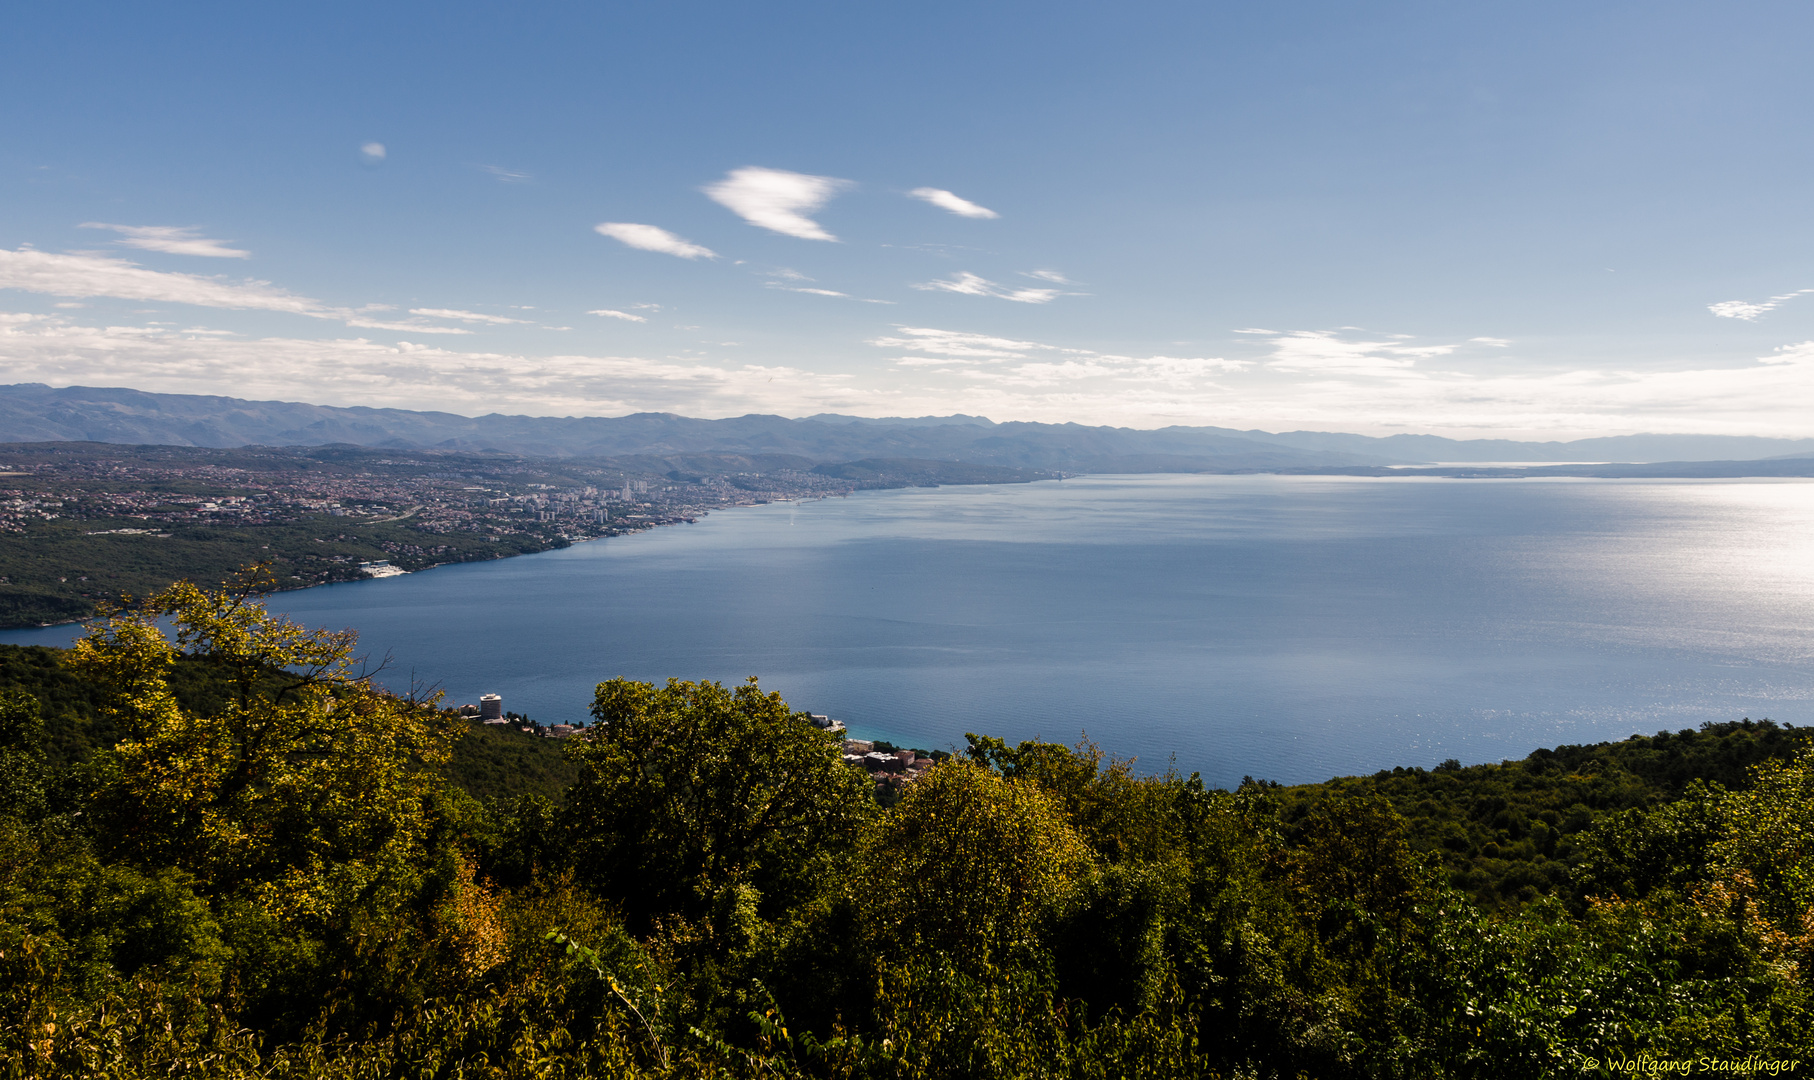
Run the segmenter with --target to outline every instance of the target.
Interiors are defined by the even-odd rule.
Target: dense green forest
[[[0,533],[0,626],[14,627],[67,622],[91,616],[97,603],[154,592],[187,575],[207,581],[229,575],[239,566],[261,559],[286,567],[287,587],[364,579],[359,563],[384,560],[410,570],[446,562],[487,560],[568,546],[557,538],[520,534],[496,538],[454,533],[429,537],[402,524],[349,523],[323,514],[303,523],[250,526],[169,525],[164,533],[145,529],[145,522],[129,518],[48,522],[21,533]],[[119,534],[122,527],[150,535]]]
[[[96,625],[74,649],[0,648],[0,1077],[1519,1077],[1669,1072],[1798,1075],[1814,1032],[1814,760],[1803,730],[1747,720],[1593,746],[1560,747],[1499,764],[1407,769],[1291,787],[1250,779],[1231,792],[1179,774],[1144,775],[1088,744],[1008,743],[981,735],[888,801],[829,735],[755,684],[601,682],[588,728],[563,743],[470,724],[432,699],[386,694],[361,675],[350,633],[305,630],[264,613],[251,580],[213,592],[182,583]]]

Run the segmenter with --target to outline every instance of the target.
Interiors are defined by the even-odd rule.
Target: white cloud
[[[1727,301],[1709,305],[1709,309],[1715,316],[1751,320],[1769,310],[1774,305],[1764,304],[1755,304],[1743,301]]]
[[[898,366],[905,367],[948,367],[962,365],[973,365],[982,363],[983,361],[943,357],[904,356],[895,359],[894,363]]]
[[[1768,364],[1791,364],[1814,363],[1814,339],[1777,348],[1772,356],[1758,358],[1760,362]]]
[[[595,225],[595,230],[600,234],[617,240],[633,248],[672,255],[685,259],[718,258],[717,254],[708,248],[688,241],[656,226],[636,223],[607,222]]]
[[[1305,365],[1299,369],[1223,358],[1121,357],[1030,342],[903,327],[897,334],[871,343],[902,352],[891,367],[939,412],[958,411],[1008,419],[1124,424],[1145,429],[1172,424],[1371,432],[1431,432],[1459,437],[1570,438],[1586,435],[1654,431],[1804,436],[1814,408],[1814,341],[1783,346],[1759,361],[1732,367],[1703,366],[1684,370],[1504,369],[1475,373],[1433,370],[1410,377],[1378,378],[1378,364],[1465,351],[1463,345],[1416,346],[1394,338],[1383,343],[1414,355],[1380,352],[1380,341],[1342,342],[1343,351],[1296,334],[1271,333],[1270,351]],[[1384,373],[1400,377],[1405,369],[1388,365]],[[1475,342],[1481,349],[1497,349],[1497,342]]]
[[[251,257],[248,251],[227,247],[224,242],[199,236],[199,230],[193,227],[163,226],[132,226],[85,221],[78,227],[110,230],[123,234],[124,238],[116,242],[130,247],[167,253],[207,257],[242,258]]]
[[[532,179],[531,175],[523,172],[514,171],[493,165],[486,165],[481,168],[502,182],[509,183],[520,183],[527,182]]]
[[[1456,345],[1411,346],[1399,340],[1377,341],[1354,341],[1341,339],[1332,331],[1297,331],[1274,336],[1268,366],[1280,371],[1330,373],[1376,376],[1422,377],[1412,370],[1419,359],[1447,355],[1455,351]]]
[[[1036,362],[1019,365],[1011,369],[1004,375],[988,376],[1004,381],[1031,384],[1045,384],[1111,376],[1120,374],[1115,367],[1096,360],[1065,360],[1056,362]]]
[[[277,338],[225,340],[168,329],[77,325],[66,317],[0,313],[0,366],[10,379],[64,385],[126,385],[161,392],[220,393],[223,385],[242,397],[454,411],[475,415],[499,410],[544,415],[618,415],[641,411],[677,412],[695,416],[735,416],[752,412],[886,410],[887,393],[852,387],[848,376],[818,373],[785,365],[720,366],[693,359],[677,362],[637,357],[572,355],[537,357],[506,353],[468,352],[409,342],[387,345],[360,338],[328,340]]]
[[[1075,284],[1055,270],[1038,270],[1022,272],[1022,276],[1064,284]]]
[[[817,210],[841,191],[853,186],[851,181],[758,167],[744,167],[732,171],[723,179],[702,189],[708,196],[754,225],[800,239],[834,241],[838,239],[806,215]]]
[[[383,143],[372,141],[363,144],[360,148],[361,155],[369,163],[376,163],[384,161],[387,157],[387,149]]]
[[[970,218],[985,219],[999,218],[998,213],[962,198],[947,190],[928,187],[912,189],[908,194],[957,215]]]
[[[1141,367],[1155,374],[1175,378],[1197,378],[1217,374],[1224,374],[1246,370],[1254,366],[1251,361],[1231,360],[1220,358],[1182,358],[1162,356],[1143,358],[1115,358]]]
[[[170,302],[229,309],[281,311],[318,317],[331,317],[319,302],[256,280],[233,282],[220,278],[145,269],[125,259],[89,254],[56,254],[27,249],[12,251],[0,249],[0,287],[54,295],[86,298],[103,296],[142,301]]]
[[[960,272],[950,279],[912,284],[912,288],[924,291],[943,291],[968,295],[991,297],[1023,303],[1045,303],[1065,293],[1058,289],[1036,288],[1013,289],[1001,286],[968,271]]]
[[[885,337],[874,339],[869,343],[879,347],[938,353],[954,357],[996,360],[1025,359],[1030,353],[1041,350],[1055,350],[1054,346],[971,333],[929,328],[899,326],[895,328],[905,337]]]
[[[7,381],[133,386],[167,392],[218,393],[223,385],[246,397],[439,409],[475,414],[497,410],[545,415],[614,415],[661,410],[695,416],[732,416],[760,410],[799,416],[822,410],[876,416],[964,412],[1008,419],[1156,427],[1175,424],[1374,432],[1429,431],[1461,437],[1567,438],[1587,434],[1657,431],[1805,436],[1814,407],[1814,341],[1786,345],[1757,362],[1676,370],[1516,369],[1468,375],[1433,370],[1421,378],[1371,378],[1329,369],[1299,372],[1212,357],[1121,356],[1045,343],[925,327],[899,327],[871,344],[897,358],[881,373],[858,380],[787,364],[718,365],[699,359],[466,352],[411,340],[392,345],[362,339],[233,338],[205,327],[84,325],[87,312],[48,315],[0,312],[0,371]]]
[[[1470,437],[1577,437],[1584,434],[1663,432],[1806,436],[1808,416],[1814,413],[1814,348],[1796,356],[1793,345],[1764,362],[1742,366],[1663,371],[1584,369],[1508,373],[1473,377],[1444,374],[1421,380],[1356,380],[1332,377],[1289,382],[1269,388],[1254,388],[1230,403],[1236,412],[1260,426],[1289,424],[1323,430],[1428,431]]]
[[[894,301],[853,297],[844,292],[825,288],[786,284],[784,282],[807,282],[816,280],[798,271],[782,267],[770,272],[769,276],[781,280],[770,280],[765,283],[768,288],[812,295],[855,300],[856,302],[893,305]]]
[[[477,323],[500,325],[513,324],[527,324],[531,321],[454,309],[411,308],[409,314],[421,316]]]
[[[1107,397],[1121,397],[1132,387],[1172,387],[1180,389],[1207,389],[1216,385],[1207,381],[1211,377],[1241,371],[1252,366],[1250,362],[1225,360],[1221,358],[1176,358],[1159,356],[1142,358],[1098,354],[1053,361],[1040,360],[1015,365],[999,372],[970,372],[971,377],[1007,384],[1038,386],[1094,379],[1103,380],[1100,391]]]
[[[124,259],[92,254],[56,254],[27,249],[0,251],[0,289],[13,289],[56,296],[101,297],[180,304],[236,310],[260,310],[342,321],[355,327],[443,334],[467,334],[468,330],[423,324],[418,320],[390,322],[372,320],[368,312],[385,309],[381,304],[359,310],[331,307],[259,280],[231,281],[222,278],[150,270]]]
[[[648,322],[646,317],[613,309],[598,309],[587,312],[593,315],[640,323]]]
[[[1796,297],[1814,292],[1814,289],[1803,289],[1772,297],[1765,301],[1757,303],[1738,300],[1728,301],[1711,304],[1708,309],[1716,316],[1751,321]]]
[[[474,332],[465,328],[439,326],[424,323],[419,320],[387,321],[354,315],[344,319],[346,325],[353,328],[376,329],[403,332],[423,333],[441,335],[469,335]]]
[[[895,358],[896,367],[915,368],[967,366],[964,377],[1004,385],[1042,385],[1103,378],[1119,384],[1181,385],[1253,367],[1252,362],[1218,358],[1132,357],[971,333],[902,326],[897,328],[903,336],[876,338],[869,343],[882,348],[910,350],[912,354]],[[1052,353],[1064,354],[1056,358],[1045,358]]]

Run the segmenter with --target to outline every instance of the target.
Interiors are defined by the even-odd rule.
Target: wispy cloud
[[[1186,358],[1158,355],[1144,358],[1131,358],[1115,357],[1111,359],[1134,365],[1155,375],[1173,379],[1192,379],[1247,370],[1255,365],[1249,361],[1204,357]]]
[[[531,180],[532,176],[528,173],[510,170],[494,165],[483,165],[482,169],[493,176],[501,182],[508,183],[524,183]]]
[[[99,255],[46,253],[32,249],[0,250],[0,287],[67,297],[112,297],[139,301],[170,302],[229,309],[282,311],[319,317],[330,317],[321,303],[276,287],[269,282],[250,279],[236,282],[214,277],[150,270],[124,259]]]
[[[329,306],[258,280],[231,281],[223,278],[145,269],[128,260],[93,254],[53,254],[30,249],[0,250],[0,289],[12,289],[50,295],[88,298],[102,297],[238,310],[260,310],[342,321],[354,327],[442,334],[469,334],[469,330],[428,325],[417,320],[391,321],[377,320],[370,314],[382,306],[357,309]]]
[[[383,143],[374,141],[363,143],[359,150],[364,161],[369,164],[375,164],[383,162],[388,156],[387,148]]]
[[[1058,271],[1045,269],[1021,272],[1022,276],[1068,285],[1075,284]]]
[[[433,325],[416,319],[404,320],[383,320],[355,315],[343,319],[346,325],[354,328],[387,330],[399,332],[422,333],[438,335],[469,335],[474,332],[464,328]]]
[[[966,332],[920,327],[896,326],[900,336],[890,336],[873,339],[869,343],[878,347],[936,353],[951,357],[991,360],[1026,359],[1030,354],[1043,350],[1067,351],[1044,344]]]
[[[613,309],[598,309],[587,312],[596,316],[612,318],[639,323],[647,322],[646,317]]]
[[[909,194],[930,204],[960,216],[978,219],[997,219],[1000,215],[994,211],[958,196],[947,190],[928,187],[921,187],[912,190]]]
[[[1778,347],[1771,355],[1757,358],[1760,362],[1768,364],[1814,364],[1814,339],[1790,345]]]
[[[892,351],[892,369],[939,412],[960,411],[1010,419],[1115,423],[1145,428],[1174,424],[1373,432],[1426,431],[1461,437],[1567,438],[1593,434],[1651,431],[1804,436],[1814,408],[1814,340],[1785,345],[1753,361],[1667,370],[1508,367],[1501,359],[1503,338],[1423,345],[1409,337],[1348,331],[1294,333],[1266,330],[1255,360],[1164,356],[1117,356],[1037,342],[918,327],[903,327],[870,343]],[[1418,372],[1399,365],[1453,356],[1453,361]],[[1467,371],[1450,370],[1471,353]]]
[[[1756,303],[1739,300],[1720,302],[1709,305],[1709,310],[1716,316],[1750,321],[1778,307],[1783,303],[1796,297],[1814,292],[1814,289],[1803,289],[1771,297],[1765,301]]]
[[[982,361],[949,357],[937,357],[915,356],[910,355],[896,358],[893,362],[898,366],[910,368],[917,367],[950,367],[956,365],[969,365],[982,363]]]
[[[1418,360],[1452,354],[1459,346],[1452,344],[1416,346],[1405,342],[1395,335],[1384,341],[1346,340],[1333,331],[1296,331],[1275,336],[1271,343],[1273,350],[1267,362],[1268,367],[1282,371],[1376,376],[1421,377],[1413,370]]]
[[[959,272],[951,278],[922,283],[915,283],[910,287],[924,291],[942,291],[968,295],[997,298],[1017,302],[1041,304],[1065,294],[1064,290],[1049,288],[1012,288],[999,285],[971,272]]]
[[[710,198],[734,212],[751,224],[786,235],[809,240],[836,241],[836,237],[807,216],[816,211],[838,193],[854,185],[851,181],[752,166],[733,170],[723,179],[702,189]]]
[[[633,248],[676,256],[684,259],[717,258],[717,254],[708,248],[691,242],[656,226],[636,223],[607,222],[595,225],[595,231],[602,235],[619,241]]]
[[[412,308],[409,314],[421,316],[495,325],[527,324],[532,321],[454,309]]]
[[[899,335],[876,338],[869,343],[882,348],[906,350],[909,354],[895,358],[897,368],[947,368],[960,372],[965,378],[1000,385],[1039,386],[1102,378],[1124,387],[1129,384],[1184,386],[1212,377],[1252,368],[1253,362],[1209,357],[1186,358],[1163,356],[1135,357],[994,336],[932,328],[898,326]]]
[[[218,393],[223,384],[248,397],[438,409],[475,414],[501,410],[546,415],[615,415],[646,410],[723,417],[760,410],[798,416],[824,410],[875,416],[964,412],[1006,419],[1159,427],[1171,424],[1204,424],[1273,430],[1430,431],[1462,437],[1562,437],[1611,432],[1663,431],[1802,436],[1814,411],[1814,340],[1785,345],[1756,360],[1672,370],[1502,368],[1469,374],[1432,370],[1424,378],[1366,378],[1325,370],[1294,372],[1262,363],[1207,357],[1115,355],[1048,343],[926,327],[898,327],[872,344],[895,360],[873,382],[781,364],[711,362],[705,359],[465,351],[413,340],[390,344],[363,339],[244,338],[199,325],[113,326],[88,324],[88,312],[0,313],[0,367],[11,381],[130,386],[171,392]]]
[[[227,247],[225,242],[200,236],[198,228],[173,226],[133,226],[85,221],[79,227],[83,228],[111,230],[123,234],[123,238],[115,243],[140,249],[175,254],[208,257],[233,258],[250,258],[250,251]]]
[[[815,281],[815,279],[798,271],[783,266],[767,272],[769,279],[765,283],[768,288],[805,294],[852,300],[856,302],[893,305],[894,301],[853,297],[845,292],[825,288],[801,285],[792,283]]]
[[[66,317],[0,313],[0,361],[11,378],[62,385],[127,385],[166,392],[219,393],[223,385],[244,396],[338,404],[444,409],[474,415],[502,410],[545,415],[615,415],[643,411],[678,412],[695,416],[734,416],[750,412],[887,411],[887,393],[850,386],[850,377],[773,364],[720,365],[704,361],[592,355],[529,356],[511,353],[461,351],[412,342],[389,345],[363,339],[225,338],[191,330],[79,325]]]

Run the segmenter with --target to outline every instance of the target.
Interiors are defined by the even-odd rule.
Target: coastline
[[[179,522],[142,515],[60,519],[68,498],[24,502],[41,520],[5,524],[0,541],[0,633],[79,624],[94,616],[94,604],[117,602],[118,595],[143,595],[175,580],[215,581],[252,562],[285,564],[274,593],[298,591],[321,585],[399,576],[459,563],[492,561],[693,522],[714,510],[816,500],[867,490],[982,485],[1122,474],[1056,473],[1008,479],[945,476],[943,484],[925,477],[884,476],[864,463],[851,463],[814,478],[821,490],[778,491],[777,486],[800,478],[735,474],[709,492],[690,486],[684,494],[671,486],[606,513],[566,510],[549,496],[526,494],[489,499],[491,515],[416,503],[400,514],[382,508],[349,510],[315,501],[313,516],[282,522],[208,519],[243,509],[244,497],[221,494]],[[1313,477],[1392,480],[1798,480],[1814,478],[1814,458],[1701,462],[1289,467],[1191,470],[1194,475]],[[13,572],[23,560],[76,566],[56,578],[65,611],[29,614],[18,609],[18,589],[30,576]],[[163,581],[142,580],[117,594],[74,592],[68,585],[92,580],[79,571],[84,560],[103,574],[122,561],[165,565]],[[287,553],[271,550],[277,538],[265,531],[276,524],[316,534],[312,541],[293,535]],[[520,517],[532,507],[532,521],[499,517],[498,504]],[[546,482],[515,486],[552,490]],[[77,520],[103,528],[73,528]],[[761,492],[753,481],[777,485]],[[29,472],[10,472],[18,479],[34,476]],[[160,549],[147,561],[149,543]]]

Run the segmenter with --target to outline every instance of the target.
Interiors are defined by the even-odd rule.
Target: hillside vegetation
[[[265,614],[247,582],[215,593],[180,584],[95,627],[74,650],[0,649],[0,1077],[1529,1077],[1654,1072],[1672,1062],[1789,1062],[1814,1037],[1814,760],[1799,730],[1751,720],[1594,746],[1557,748],[1498,765],[1409,769],[1290,788],[1252,780],[1229,792],[1181,775],[1142,776],[1092,747],[972,737],[885,809],[834,738],[755,684],[601,682],[588,729],[564,743],[473,726],[433,702],[386,695],[359,677],[349,633],[305,630]]]
[[[811,459],[787,454],[676,453],[615,458],[532,459],[504,453],[422,452],[351,447],[221,449],[64,442],[0,444],[0,628],[86,619],[100,605],[157,592],[180,580],[221,580],[249,562],[268,563],[279,589],[366,579],[374,565],[389,564],[384,574],[533,553],[667,525],[690,523],[713,510],[790,499],[817,499],[876,488],[1029,482],[1058,476],[1038,470],[920,460],[878,459],[815,466]]]

